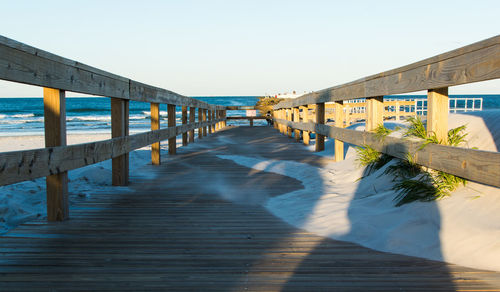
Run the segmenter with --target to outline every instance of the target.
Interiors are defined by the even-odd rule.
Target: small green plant
[[[418,116],[414,117],[410,116],[407,120],[409,124],[409,126],[403,136],[407,137],[414,136],[412,137],[417,137],[423,139],[427,139],[427,132],[424,125],[422,121]]]
[[[383,124],[379,124],[377,128],[376,128],[374,132],[377,139],[378,139],[383,141],[385,137],[389,135],[392,131],[384,126]]]
[[[405,159],[398,159],[396,163],[390,166],[385,170],[384,174],[390,174],[394,176],[395,180],[400,179],[398,180],[409,179],[415,177],[418,175],[423,173],[422,167],[415,162],[414,157],[410,153],[406,153]]]
[[[441,171],[427,170],[415,163],[413,156],[407,153],[406,158],[391,166],[389,166],[385,173],[394,175],[397,182],[393,189],[399,193],[395,198],[396,206],[400,206],[407,203],[418,200],[421,201],[429,201],[439,199],[450,195],[452,191],[456,190],[460,184],[465,186],[467,181],[460,177]],[[466,142],[465,125],[449,130],[447,137],[447,141],[439,141],[434,133],[427,134],[425,127],[420,118],[410,117],[408,120],[410,124],[404,136],[411,136],[420,138],[425,140],[419,150],[423,149],[427,145],[431,143],[440,144],[446,144],[452,146],[459,146]]]
[[[366,144],[365,146],[361,147],[356,147],[357,156],[356,161],[362,166],[366,167],[367,172],[366,176],[370,174],[374,171],[379,169],[392,159],[392,157],[388,155],[381,153]]]
[[[424,173],[417,179],[404,179],[395,184],[396,185],[392,188],[399,193],[397,195],[394,199],[396,202],[396,206],[401,206],[401,205],[415,201],[431,201],[436,199],[436,195],[437,189],[432,183],[430,176]]]
[[[260,112],[263,115],[267,113],[268,112],[273,112],[273,106],[284,100],[283,98],[269,97],[259,97],[257,102],[255,106]]]

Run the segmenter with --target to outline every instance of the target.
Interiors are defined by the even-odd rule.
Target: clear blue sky
[[[236,1],[180,1],[45,1],[1,0],[0,34],[27,44],[136,80],[192,96],[215,95],[262,95],[294,90],[301,92],[322,89],[410,63],[500,34],[500,1],[402,1],[313,1],[276,1],[268,0]],[[0,96],[41,96],[41,90],[36,87],[0,82]],[[500,81],[491,81],[478,84],[451,88],[449,93],[500,93]]]

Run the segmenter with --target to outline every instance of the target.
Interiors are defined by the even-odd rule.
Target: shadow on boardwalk
[[[242,290],[307,291],[358,290],[455,290],[459,288],[488,288],[481,277],[499,277],[496,273],[484,272],[416,258],[373,251],[355,244],[328,239],[290,226],[272,215],[260,205],[268,198],[304,188],[300,181],[273,173],[254,170],[215,156],[219,154],[228,154],[298,161],[320,166],[325,163],[324,159],[311,155],[299,145],[267,128],[242,128],[220,132],[180,151],[178,156],[167,158],[162,166],[148,168],[158,173],[157,178],[149,181],[134,179],[132,174],[134,193],[99,194],[77,204],[71,210],[71,220],[61,223],[35,222],[23,225],[0,238],[0,290],[23,290],[27,291],[48,290],[107,290],[238,291]]]

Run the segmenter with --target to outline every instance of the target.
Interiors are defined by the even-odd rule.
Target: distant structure
[[[296,98],[301,96],[307,93],[305,90],[303,93],[297,93],[295,90],[291,92],[293,93],[286,92],[284,93],[279,93],[273,96],[273,97],[289,99],[287,98]]]

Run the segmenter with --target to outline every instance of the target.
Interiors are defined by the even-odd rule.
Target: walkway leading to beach
[[[303,187],[300,181],[284,176],[250,169],[216,155],[234,155],[257,156],[281,160],[293,160],[318,165],[327,163],[328,159],[313,155],[297,143],[270,128],[256,127],[242,127],[218,132],[187,148],[181,148],[178,155],[164,158],[162,166],[150,166],[150,170],[158,173],[155,180],[140,179],[131,174],[132,193],[95,194],[74,204],[68,221],[52,223],[41,221],[26,223],[0,238],[0,291],[75,290],[108,290],[217,291],[264,290],[268,291],[397,290],[430,290],[493,291],[500,286],[500,273],[483,271],[417,258],[374,251],[355,244],[328,239],[293,227],[270,214],[261,204],[270,196],[277,196]]]

